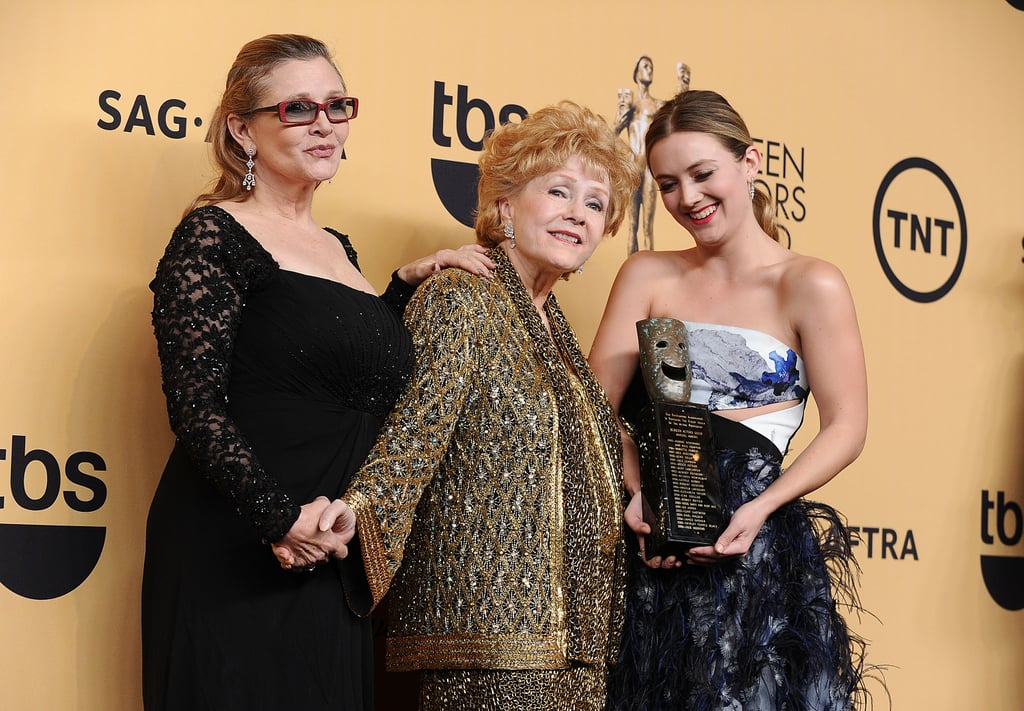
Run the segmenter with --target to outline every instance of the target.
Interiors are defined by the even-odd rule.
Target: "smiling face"
[[[756,148],[750,147],[738,161],[715,136],[705,133],[683,131],[669,134],[652,146],[649,155],[649,164],[660,191],[664,205],[673,218],[688,230],[698,243],[706,244],[716,242],[731,233],[755,223],[749,192],[749,184],[756,176],[761,158]]]
[[[331,124],[322,110],[313,123],[306,125],[289,125],[281,122],[275,112],[249,114],[243,117],[233,115],[229,120],[233,135],[243,148],[255,147],[256,153],[254,172],[258,186],[315,184],[333,177],[338,168],[344,143],[349,133],[349,123]],[[305,99],[321,103],[346,95],[343,80],[330,62],[321,57],[309,60],[289,60],[278,65],[267,75],[266,88],[259,101],[258,106],[270,106],[287,100]]]
[[[691,71],[689,66],[685,63],[679,62],[677,65],[678,91],[680,93],[689,89],[691,78]]]
[[[691,364],[686,335],[685,325],[681,321],[670,318],[652,318],[637,322],[637,330],[640,356],[639,361],[641,371],[648,395],[653,401],[685,403],[689,401],[691,392],[690,371]]]
[[[675,319],[660,318],[637,321],[637,340],[640,346],[640,372],[651,400],[660,403],[688,403],[690,399],[690,350],[686,340],[686,325]]]
[[[610,187],[606,178],[585,167],[580,159],[574,155],[563,167],[532,179],[516,194],[499,202],[499,212],[503,222],[511,221],[515,234],[515,248],[506,245],[509,257],[528,286],[534,281],[554,283],[562,275],[575,271],[591,256],[606,232],[606,217],[610,196]]]

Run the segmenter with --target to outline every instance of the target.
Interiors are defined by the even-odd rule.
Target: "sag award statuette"
[[[669,318],[653,318],[637,322],[642,380],[651,402],[640,415],[642,435],[636,438],[640,455],[641,487],[644,503],[644,520],[652,527],[645,546],[647,557],[674,555],[680,556],[691,547],[713,544],[722,530],[726,517],[722,506],[709,410],[706,405],[689,403],[691,382],[690,363],[685,326],[681,321]]]

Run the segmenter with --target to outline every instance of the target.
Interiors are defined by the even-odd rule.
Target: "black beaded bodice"
[[[379,419],[388,411],[404,387],[411,367],[411,347],[399,315],[412,290],[395,278],[382,299],[332,281],[281,270],[271,256],[229,213],[213,205],[191,212],[175,230],[151,285],[155,295],[153,319],[171,428],[201,474],[248,520],[264,540],[278,541],[292,526],[304,501],[295,501],[278,478],[265,471],[238,419],[264,403],[290,402],[329,410],[362,412]],[[355,252],[345,235],[331,231],[343,244],[352,263],[358,267]],[[302,432],[286,434],[294,440],[280,445],[297,447]]]

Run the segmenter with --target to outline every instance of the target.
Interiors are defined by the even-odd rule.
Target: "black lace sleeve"
[[[268,276],[276,267],[271,257],[225,211],[204,207],[188,215],[174,232],[151,285],[154,295],[153,323],[161,365],[163,385],[171,427],[201,473],[253,525],[264,541],[278,541],[287,533],[299,515],[299,508],[261,467],[242,434],[226,413],[227,393],[233,347],[244,298],[249,288]]]
[[[400,279],[397,270],[392,273],[391,280],[385,291],[381,296],[382,300],[400,316],[404,316],[405,308],[417,288],[410,285]]]
[[[404,316],[405,308],[417,288],[408,284],[400,279],[396,270],[391,276],[391,281],[383,294],[381,294],[381,299],[400,317]],[[361,272],[358,262],[356,250],[347,236],[330,228],[326,229],[341,241],[352,264]]]

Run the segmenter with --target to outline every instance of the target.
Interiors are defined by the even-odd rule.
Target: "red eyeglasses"
[[[321,103],[309,100],[293,100],[281,102],[275,105],[254,109],[248,113],[269,112],[277,112],[280,122],[290,125],[308,125],[316,121],[320,111],[324,111],[328,121],[335,124],[349,121],[357,116],[359,102],[356,97],[338,97],[327,102]]]

